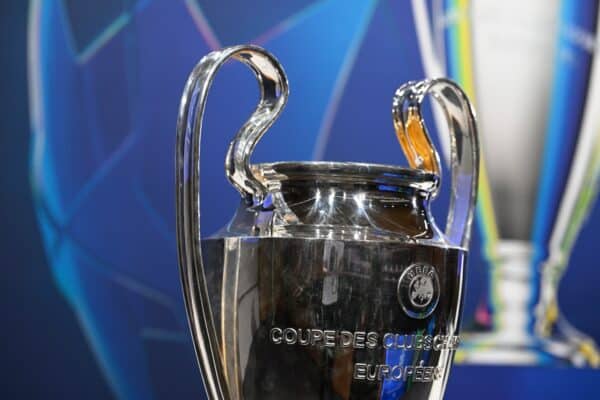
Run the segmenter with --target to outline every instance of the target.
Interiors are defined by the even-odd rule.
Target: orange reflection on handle
[[[417,108],[411,106],[407,111],[407,119],[405,125],[399,124],[396,125],[396,134],[402,148],[408,160],[410,167],[419,169],[439,175],[440,173],[440,168],[437,153],[430,140]]]

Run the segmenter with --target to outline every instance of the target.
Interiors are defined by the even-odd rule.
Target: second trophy
[[[464,86],[477,105],[484,165],[481,172],[479,211],[478,215],[489,268],[488,300],[479,308],[474,329],[466,335],[459,360],[475,363],[537,365],[600,366],[600,355],[593,340],[571,326],[558,308],[558,287],[565,270],[576,238],[596,196],[600,171],[600,63],[597,56],[595,39],[600,13],[599,1],[489,0],[433,2],[433,8],[425,0],[412,0],[422,57],[428,76],[451,76]]]

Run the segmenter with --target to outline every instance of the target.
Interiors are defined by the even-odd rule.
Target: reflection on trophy
[[[184,89],[177,128],[177,224],[179,257],[188,316],[209,399],[358,399],[441,400],[458,343],[466,256],[478,182],[479,155],[474,116],[465,93],[452,81],[441,79],[409,83],[399,88],[393,100],[393,120],[397,135],[412,168],[389,165],[342,162],[280,162],[250,165],[250,157],[258,141],[282,111],[288,96],[287,79],[280,64],[268,52],[256,46],[234,46],[210,53],[195,67]],[[253,71],[260,85],[260,104],[232,141],[225,160],[225,175],[241,195],[241,202],[231,221],[221,230],[209,238],[200,238],[200,142],[203,114],[209,88],[219,68],[229,59],[240,61]],[[420,105],[430,94],[445,111],[451,138],[452,196],[445,232],[436,226],[431,216],[429,203],[436,197],[440,184],[438,155],[424,127]]]
[[[558,287],[565,270],[573,244],[597,193],[600,167],[600,61],[595,56],[599,6],[597,1],[574,2],[553,0],[519,1],[434,1],[431,7],[423,0],[412,0],[421,53],[428,76],[451,76],[463,85],[477,106],[482,148],[482,163],[478,217],[489,265],[488,303],[479,309],[476,316],[477,328],[466,336],[456,360],[475,363],[540,364],[600,367],[600,357],[594,342],[571,326],[559,311],[557,300]]]

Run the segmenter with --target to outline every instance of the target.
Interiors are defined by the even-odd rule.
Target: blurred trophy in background
[[[596,196],[600,163],[600,62],[596,56],[599,5],[597,0],[580,2],[552,0],[518,1],[514,0],[442,1],[413,0],[414,16],[423,63],[428,77],[448,76],[461,83],[476,104],[482,147],[482,162],[478,214],[489,270],[488,300],[477,312],[475,327],[462,344],[456,361],[494,364],[600,366],[600,358],[593,340],[573,328],[560,312],[557,302],[558,287],[566,268],[573,245]]]

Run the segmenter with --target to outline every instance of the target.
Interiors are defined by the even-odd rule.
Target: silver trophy
[[[462,90],[451,81],[442,79],[408,83],[397,90],[393,103],[393,119],[398,137],[412,168],[372,164],[337,162],[281,162],[251,165],[250,157],[256,144],[282,111],[288,96],[288,85],[283,69],[272,55],[256,46],[235,46],[211,53],[202,58],[189,77],[182,98],[177,129],[177,225],[179,257],[187,311],[208,399],[442,399],[458,340],[467,246],[477,190],[479,159],[475,123],[469,102]],[[222,230],[207,238],[200,237],[200,145],[203,115],[208,91],[219,68],[229,59],[240,61],[253,71],[259,83],[261,99],[256,109],[231,142],[225,160],[225,175],[241,196],[241,202],[231,221]],[[429,208],[440,187],[439,164],[436,150],[432,146],[421,116],[421,103],[430,93],[446,114],[450,135],[452,166],[452,198],[445,232],[436,227]]]
[[[600,170],[600,114],[596,111],[600,105],[600,62],[595,58],[597,24],[599,12],[598,2],[490,0],[451,2],[412,0],[422,58],[428,76],[449,76],[460,82],[478,106],[481,136],[483,167],[481,173],[478,215],[489,265],[488,300],[478,313],[479,330],[464,335],[464,342],[457,359],[465,362],[494,364],[600,366],[600,357],[593,340],[572,327],[560,313],[557,300],[558,287],[565,270],[573,244],[597,193]]]

